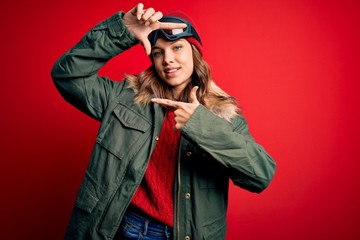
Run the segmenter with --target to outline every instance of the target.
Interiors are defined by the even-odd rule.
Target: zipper
[[[177,180],[178,184],[177,193],[177,209],[176,216],[177,222],[176,226],[177,230],[177,240],[180,240],[180,226],[179,222],[180,222],[179,218],[180,204],[180,198],[181,188],[180,165],[181,147],[182,144],[181,143],[182,141],[180,137],[179,149],[178,152],[177,164],[178,162],[177,173]]]

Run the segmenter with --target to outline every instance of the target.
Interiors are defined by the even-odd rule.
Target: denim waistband
[[[172,228],[162,223],[144,215],[143,215],[140,213],[131,209],[132,210],[127,210],[125,214],[125,217],[131,218],[136,221],[143,222],[141,223],[148,222],[148,226],[150,226],[153,228],[161,230],[165,229],[165,227],[168,228]]]
[[[172,232],[172,228],[153,219],[148,217],[137,211],[131,210],[128,209],[125,214],[122,223],[122,234],[130,239],[130,237],[141,236],[141,238],[135,238],[138,239],[156,239],[163,240],[171,239]]]

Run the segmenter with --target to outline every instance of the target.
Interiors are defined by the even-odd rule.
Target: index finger
[[[160,104],[160,105],[174,108],[178,108],[179,106],[179,102],[167,99],[157,98],[152,98],[151,100],[152,102]]]
[[[158,22],[160,23],[159,28],[160,29],[182,29],[187,27],[188,26],[184,23],[180,23],[164,22]]]

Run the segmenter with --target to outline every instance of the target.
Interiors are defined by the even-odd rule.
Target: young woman
[[[275,171],[275,163],[262,147],[256,143],[250,134],[245,119],[241,116],[235,99],[224,92],[213,82],[208,66],[202,57],[201,40],[194,27],[185,17],[178,14],[163,17],[162,13],[151,8],[146,8],[140,3],[126,13],[120,12],[95,26],[71,49],[58,60],[52,69],[52,78],[58,90],[65,99],[80,110],[102,123],[99,130],[89,164],[78,194],[65,238],[72,239],[193,239],[221,240],[225,238],[229,179],[238,186],[249,191],[260,193],[269,185]],[[99,70],[108,60],[140,42],[153,63],[138,76],[127,75],[125,80],[118,82],[98,75]]]

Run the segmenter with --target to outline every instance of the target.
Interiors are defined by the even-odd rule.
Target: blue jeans
[[[172,228],[168,226],[163,224],[147,218],[131,211],[127,211],[124,216],[123,220],[118,233],[120,236],[120,240],[172,240]]]

